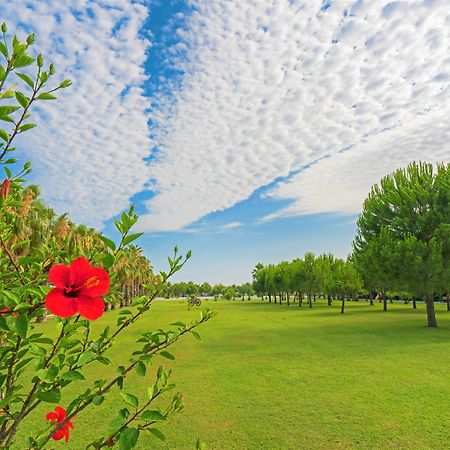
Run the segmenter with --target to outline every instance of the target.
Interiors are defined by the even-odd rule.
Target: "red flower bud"
[[[5,179],[1,185],[0,186],[0,198],[5,198],[8,196],[11,182],[9,179]]]

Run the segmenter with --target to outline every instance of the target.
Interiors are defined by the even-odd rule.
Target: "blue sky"
[[[330,252],[344,258],[350,251],[355,229],[355,221],[370,187],[386,174],[414,160],[450,161],[450,62],[448,54],[450,12],[446,1],[335,1],[203,0],[95,1],[19,0],[0,5],[0,17],[21,34],[35,30],[38,48],[54,62],[60,75],[74,80],[74,85],[63,93],[57,103],[47,104],[36,111],[39,127],[18,143],[23,155],[34,162],[33,181],[41,184],[48,203],[61,213],[67,211],[77,221],[94,226],[113,236],[112,218],[134,202],[141,216],[138,230],[146,232],[139,242],[157,269],[165,269],[166,257],[176,243],[183,251],[192,250],[193,258],[178,279],[230,283],[247,281],[256,262],[270,263],[301,256],[307,251]]]

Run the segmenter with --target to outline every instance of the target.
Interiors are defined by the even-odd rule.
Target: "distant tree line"
[[[345,311],[345,300],[358,298],[363,286],[362,278],[350,260],[345,261],[330,254],[323,254],[317,257],[311,252],[307,252],[303,259],[297,258],[290,262],[284,261],[278,264],[271,264],[267,265],[257,264],[253,272],[253,287],[256,293],[261,296],[267,296],[269,302],[290,304],[297,302],[300,308],[305,298],[310,309],[318,296],[324,296],[330,306],[334,298],[341,301],[341,313]]]
[[[207,282],[200,284],[198,284],[192,281],[169,284],[162,294],[167,298],[177,298],[194,296],[209,297],[213,297],[216,299],[223,298],[229,300],[234,300],[239,299],[246,300],[250,300],[255,293],[252,284],[248,282],[241,285],[231,284],[233,285],[226,285],[219,283],[212,285]]]
[[[374,294],[383,304],[383,308],[386,312],[388,298],[402,298],[406,303],[411,299],[415,309],[417,298],[425,301],[429,328],[437,326],[434,304],[436,300],[446,299],[448,312],[450,308],[450,164],[433,165],[413,162],[404,169],[400,169],[382,179],[379,185],[374,186],[364,203],[362,212],[357,223],[357,234],[353,243],[353,252],[346,261],[327,254],[316,256],[308,251],[302,259],[266,265],[258,264],[253,271],[253,287],[258,294],[267,296],[270,303],[298,301],[300,307],[306,297],[310,308],[317,295],[326,296],[329,305],[334,297],[342,301],[341,312],[345,310],[345,300],[366,296],[372,305]]]

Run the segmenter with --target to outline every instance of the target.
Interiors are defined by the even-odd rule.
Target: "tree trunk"
[[[287,305],[290,306],[290,296],[288,292],[287,295]]]
[[[309,302],[309,308],[312,308],[312,299],[311,294],[308,294]]]
[[[327,296],[328,306],[331,306],[332,304],[332,300],[330,295],[328,294]]]
[[[434,297],[435,296],[431,295],[427,297],[426,302],[426,306],[428,323],[428,327],[436,328],[437,326],[437,322],[435,314],[434,299]]]
[[[299,307],[303,306],[302,305],[303,299],[303,294],[300,294],[299,292]]]
[[[383,311],[387,311],[388,310],[387,305],[387,297],[385,293],[383,291],[382,295],[383,303]]]
[[[343,297],[341,300],[341,314],[343,314],[345,309],[345,300]]]
[[[413,309],[417,309],[416,300],[416,298],[413,298]]]
[[[446,292],[446,297],[447,311],[450,311],[450,293],[448,292]]]

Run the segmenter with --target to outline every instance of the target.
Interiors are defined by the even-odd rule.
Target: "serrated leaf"
[[[30,76],[29,76],[26,74],[18,72],[16,72],[17,77],[18,76],[24,81],[32,88],[34,87],[34,83]]]
[[[5,106],[0,106],[0,116],[12,114],[13,113],[19,109],[21,108],[19,106],[11,105],[3,105]]]
[[[23,314],[22,314],[15,317],[11,316],[7,317],[7,323],[11,331],[12,330],[13,331],[22,338],[25,339],[26,337],[27,332],[28,328],[28,321],[27,317]]]
[[[37,126],[33,123],[27,123],[29,124],[25,124],[19,127],[19,131],[22,132],[28,131],[29,130]]]
[[[140,417],[144,420],[149,421],[159,421],[166,420],[166,418],[160,411],[156,410],[147,410],[142,413]]]
[[[99,237],[105,244],[105,245],[113,251],[117,250],[116,249],[116,245],[113,240],[110,239],[105,236],[101,235]]]
[[[0,120],[6,122],[10,123],[14,123],[14,120],[10,117],[6,115],[0,115]]]
[[[57,97],[49,93],[43,93],[37,96],[37,100],[53,100],[57,98]]]
[[[102,262],[105,269],[110,269],[113,265],[115,261],[114,257],[112,254],[108,254],[103,257]]]
[[[1,129],[0,130],[0,137],[3,141],[7,142],[9,141],[9,137],[10,137],[8,133],[5,131]]]
[[[120,433],[119,442],[119,450],[129,450],[135,447],[139,437],[139,430],[136,428],[126,428]]]
[[[95,359],[96,355],[94,352],[88,351],[84,353],[80,356],[80,357],[77,364],[82,366],[87,363]]]
[[[123,246],[125,246],[137,239],[144,234],[141,232],[139,233],[137,233],[126,236],[123,241]]]
[[[154,435],[154,436],[163,441],[167,440],[166,439],[165,435],[159,430],[155,428],[148,428],[148,431]]]
[[[3,42],[0,42],[0,51],[3,55],[6,58],[4,59],[8,59],[8,53],[6,47]]]
[[[175,360],[175,356],[169,352],[167,351],[161,351],[159,354],[164,357],[171,360]]]
[[[16,91],[15,94],[16,99],[19,103],[24,109],[28,107],[29,101],[29,100],[25,95],[18,91]]]
[[[139,361],[135,369],[137,374],[141,376],[145,376],[146,374],[146,368],[145,364],[141,361]]]
[[[25,67],[33,63],[35,59],[35,58],[24,53],[25,54],[23,54],[17,58],[14,59],[14,67],[16,68],[20,68]]]
[[[137,407],[139,403],[137,397],[136,397],[133,395],[121,392],[120,394],[124,401],[131,406],[136,407]]]
[[[72,381],[85,380],[85,378],[83,374],[77,371],[74,370],[72,371],[67,372],[61,376],[63,379]]]
[[[61,398],[61,394],[59,390],[54,390],[52,391],[44,392],[40,392],[37,394],[37,398],[42,401],[44,402],[51,403],[59,403],[59,402]]]

